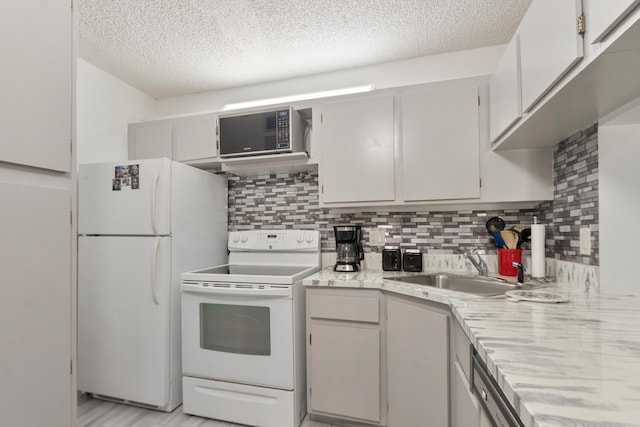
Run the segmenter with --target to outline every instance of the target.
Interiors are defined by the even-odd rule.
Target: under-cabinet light
[[[311,99],[323,98],[335,96],[360,93],[372,91],[375,87],[372,85],[361,86],[353,87],[316,92],[294,95],[258,100],[235,103],[225,105],[222,111],[226,111],[247,108],[257,107],[275,104],[280,104]]]

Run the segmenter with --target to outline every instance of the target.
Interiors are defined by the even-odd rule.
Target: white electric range
[[[182,333],[183,409],[184,413],[249,425],[265,427],[298,427],[306,413],[305,326],[305,308],[304,288],[299,281],[320,269],[320,237],[318,231],[300,230],[254,230],[229,233],[229,263],[205,269],[182,274]]]

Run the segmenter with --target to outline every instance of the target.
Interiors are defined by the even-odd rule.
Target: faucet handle
[[[523,284],[524,282],[524,271],[525,269],[522,263],[517,262],[513,261],[512,266],[517,268],[518,269],[517,282],[519,284]]]

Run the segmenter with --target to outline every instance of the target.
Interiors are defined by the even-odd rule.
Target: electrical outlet
[[[369,233],[369,245],[372,246],[384,246],[385,240],[385,234],[384,230],[376,229],[371,229]]]
[[[591,236],[590,227],[580,227],[580,255],[591,255]]]

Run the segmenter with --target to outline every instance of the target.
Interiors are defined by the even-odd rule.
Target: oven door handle
[[[291,289],[286,288],[280,289],[275,288],[259,289],[226,288],[216,287],[204,287],[195,285],[183,284],[181,286],[182,292],[197,294],[220,295],[249,296],[262,297],[266,298],[275,297],[291,297]]]

